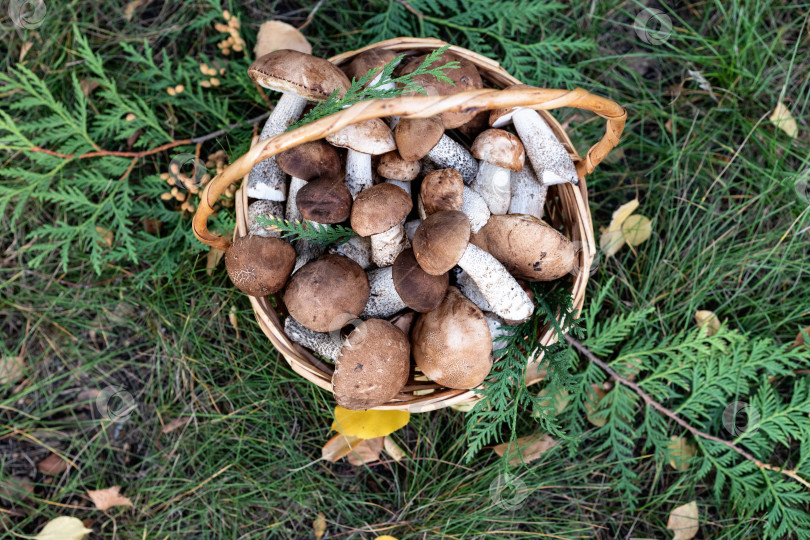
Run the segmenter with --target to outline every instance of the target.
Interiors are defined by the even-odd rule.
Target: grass
[[[398,538],[663,537],[670,509],[697,498],[703,518],[702,538],[758,537],[758,521],[740,518],[724,499],[689,474],[657,466],[652,456],[636,455],[643,503],[631,512],[612,488],[611,464],[585,443],[574,456],[557,450],[528,465],[510,469],[487,449],[465,466],[464,414],[449,410],[417,416],[394,436],[410,458],[367,467],[317,462],[331,422],[332,397],[293,374],[257,327],[247,299],[231,286],[221,265],[208,277],[203,253],[185,252],[170,279],[149,275],[161,261],[148,255],[138,264],[107,264],[99,275],[79,254],[65,270],[55,252],[31,269],[26,234],[41,224],[71,219],[58,205],[29,201],[23,219],[10,226],[13,203],[6,210],[0,270],[0,315],[3,355],[23,355],[27,366],[23,379],[0,388],[0,462],[3,477],[28,477],[35,487],[32,497],[6,493],[0,525],[17,535],[33,535],[45,521],[61,514],[88,518],[99,535],[124,538],[308,538],[319,511],[326,515],[328,538],[369,538],[388,533]],[[672,34],[659,46],[642,43],[632,28],[639,4],[611,1],[558,9],[558,17],[531,20],[508,36],[523,43],[583,37],[591,46],[556,53],[577,75],[525,82],[583,87],[627,106],[629,118],[620,148],[587,180],[595,227],[606,226],[617,205],[638,196],[641,213],[653,219],[653,237],[639,247],[600,261],[588,293],[593,294],[615,275],[602,316],[606,320],[629,309],[654,308],[656,314],[641,330],[649,336],[668,336],[694,325],[694,311],[709,308],[730,325],[752,335],[792,342],[800,327],[810,326],[810,207],[795,194],[793,185],[808,174],[808,66],[807,5],[715,1],[666,11],[673,24]],[[217,57],[216,36],[209,30],[221,8],[205,1],[177,4],[143,3],[128,22],[119,10],[99,10],[95,2],[51,1],[40,29],[21,31],[3,19],[4,65],[16,65],[24,41],[34,42],[24,61],[30,69],[67,82],[74,43],[70,24],[75,24],[101,54],[117,84],[137,94],[139,86],[117,43],[148,41],[154,50],[194,58]],[[464,24],[425,23],[398,2],[324,2],[305,31],[318,55],[324,56],[388,37],[403,25],[467,46],[476,38]],[[301,25],[313,7],[311,3],[229,4],[243,21],[249,46],[260,22],[274,17]],[[97,417],[92,398],[79,398],[83,390],[117,386],[131,393],[138,406],[128,421],[113,424]],[[583,151],[602,135],[603,122],[563,110],[573,142]],[[84,491],[120,484],[135,508],[95,512]],[[488,491],[500,474],[517,475],[525,490],[506,494],[520,502],[514,509],[495,505]],[[799,122],[799,138],[792,139],[769,123],[768,116],[781,98]],[[52,478],[36,472],[34,465],[54,449],[78,466]],[[195,124],[166,122],[174,137],[199,136],[223,127],[216,120],[199,118]],[[157,155],[137,163],[135,179],[166,168],[171,155]],[[236,88],[230,106],[246,119],[263,112],[253,99],[240,99]],[[2,165],[26,166],[25,155],[4,151]],[[222,137],[209,145],[230,152],[244,142]],[[181,416],[190,422],[164,435],[162,427]],[[391,23],[378,32],[367,22],[377,15]],[[488,34],[480,39],[496,53],[502,45]],[[689,71],[698,72],[711,84],[711,95]],[[522,418],[520,430],[530,432],[532,423]],[[69,87],[54,90],[67,100]]]

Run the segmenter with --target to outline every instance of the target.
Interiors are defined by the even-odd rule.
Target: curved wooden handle
[[[321,139],[349,125],[374,118],[397,116],[404,118],[426,118],[445,112],[475,112],[499,108],[524,107],[540,110],[549,110],[565,107],[572,107],[593,112],[607,120],[606,131],[602,139],[592,146],[584,157],[576,163],[578,175],[583,178],[593,170],[618,143],[626,121],[626,110],[612,101],[589,93],[583,89],[564,90],[524,87],[515,89],[488,89],[472,90],[448,96],[413,96],[382,100],[371,100],[358,103],[346,109],[291,131],[261,141],[210,181],[200,196],[201,201],[191,223],[196,237],[205,244],[224,250],[230,245],[230,240],[221,236],[212,234],[207,227],[207,220],[212,213],[214,204],[229,185],[248,174],[256,163],[306,142]]]

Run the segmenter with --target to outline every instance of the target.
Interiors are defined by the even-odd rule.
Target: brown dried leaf
[[[165,425],[161,430],[161,434],[167,434],[172,432],[181,427],[185,426],[191,421],[191,417],[179,417],[172,420]]]
[[[798,126],[789,109],[780,100],[769,119],[776,127],[782,130],[791,137],[796,137],[798,133]]]
[[[129,21],[133,18],[135,10],[149,3],[150,0],[132,0],[126,5],[124,11],[124,15],[127,21]]]
[[[669,464],[674,470],[684,471],[689,468],[689,460],[695,456],[697,450],[696,446],[691,444],[683,437],[671,436],[671,442],[668,446],[671,458]]]
[[[89,96],[94,90],[100,86],[100,83],[94,80],[90,80],[83,78],[80,82],[81,89],[85,96]]]
[[[103,511],[116,506],[133,506],[133,505],[130,499],[120,494],[120,486],[113,486],[109,488],[98,490],[88,490],[87,493],[97,509]]]
[[[271,20],[262,24],[258,32],[256,44],[254,48],[256,59],[277,49],[292,49],[307,54],[312,54],[312,47],[303,34],[294,27],[284,22]]]
[[[674,534],[673,540],[689,540],[695,537],[699,530],[699,514],[696,501],[691,502],[673,509],[670,514],[667,525],[667,529],[672,530]]]
[[[206,258],[206,271],[207,275],[211,276],[214,270],[222,258],[225,253],[224,251],[214,247],[211,247],[208,252]]]
[[[37,464],[37,469],[44,474],[53,475],[58,475],[65,471],[68,467],[68,463],[58,455],[52,453]]]
[[[349,454],[353,447],[357,446],[363,439],[353,436],[345,436],[341,434],[337,434],[328,441],[322,448],[322,459],[331,462],[335,462]]]
[[[24,42],[21,48],[19,59],[19,62],[23,62],[23,61],[25,57],[32,47],[33,46],[33,42],[27,41],[28,42]]]
[[[96,226],[95,229],[97,233],[101,236],[103,242],[99,242],[99,245],[104,246],[111,248],[113,243],[114,237],[113,231],[100,226]]]
[[[325,516],[321,511],[313,522],[313,527],[315,538],[319,540],[323,537],[326,531],[326,525],[327,527]]]
[[[22,376],[24,371],[24,359],[20,356],[6,356],[0,358],[0,384],[12,384]]]
[[[407,456],[406,452],[389,437],[385,435],[383,442],[383,446],[385,451],[394,461],[399,462],[405,457]]]
[[[719,319],[714,312],[707,310],[698,310],[695,314],[695,319],[699,327],[705,327],[708,336],[711,336],[715,334],[719,331],[721,324]]]
[[[383,441],[384,437],[375,437],[377,438],[363,440],[361,443],[353,447],[351,451],[348,455],[348,460],[352,465],[359,466],[363,464],[378,461],[383,447]]]
[[[537,459],[547,451],[554,447],[558,443],[549,434],[537,433],[529,436],[518,438],[515,442],[503,443],[496,445],[493,449],[496,454],[502,457],[508,453],[511,457],[509,461],[509,465],[516,465],[522,463],[528,463]]]
[[[806,336],[810,336],[810,327],[807,327],[798,333],[794,342],[794,347],[803,347],[801,346],[807,347],[809,343]]]
[[[595,394],[595,405],[592,405],[589,396],[585,401],[584,406],[587,412],[587,420],[593,425],[597,427],[602,427],[607,423],[607,419],[605,415],[595,416],[596,412],[601,412],[599,404],[605,397],[608,393],[598,384],[591,385],[592,389]]]

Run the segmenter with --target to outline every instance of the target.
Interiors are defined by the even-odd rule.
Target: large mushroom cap
[[[438,211],[429,216],[421,224],[414,235],[413,242],[413,248],[415,256],[421,268],[429,274],[434,275],[444,274],[457,264],[463,255],[468,245],[471,231],[469,220],[465,214],[459,211]]]
[[[439,116],[424,118],[404,118],[400,120],[394,131],[395,138],[398,152],[403,159],[409,161],[418,161],[434,148],[444,134],[445,128]]]
[[[488,129],[479,135],[475,140],[471,148],[472,155],[477,159],[514,171],[519,171],[523,168],[525,161],[525,154],[523,145],[518,137],[504,130],[498,129]]]
[[[311,101],[321,101],[327,99],[336,89],[343,96],[350,86],[350,82],[344,73],[334,65],[326,60],[311,55],[288,49],[279,49],[263,56],[254,61],[248,69],[248,75],[262,87],[282,92],[287,92],[296,94]]]
[[[486,225],[473,235],[470,242],[495,256],[513,276],[530,281],[548,281],[556,279],[570,272],[573,268],[575,261],[575,251],[572,242],[562,234],[541,220],[529,215],[511,214],[507,215],[492,215]]]
[[[238,289],[251,296],[260,297],[277,292],[284,286],[294,267],[296,255],[291,245],[281,239],[258,236],[245,236],[237,238],[227,250],[225,256],[226,269],[231,280]]]
[[[395,397],[407,382],[410,369],[410,346],[407,336],[398,328],[389,322],[378,319],[369,319],[356,327],[347,338],[336,361],[332,381],[333,390],[338,405],[351,410],[363,410],[383,405]]]
[[[387,183],[381,183],[364,190],[357,196],[352,207],[350,224],[352,228],[360,236],[369,236],[387,231],[393,227],[400,224],[410,212],[413,204],[410,196],[401,188],[395,185]]]
[[[373,118],[368,120],[352,124],[326,137],[327,141],[333,145],[350,149],[364,154],[377,155],[396,150],[396,145],[393,134],[384,121],[378,118]]]
[[[412,249],[408,249],[401,252],[394,261],[392,268],[392,276],[396,292],[407,306],[417,312],[426,312],[435,309],[440,303],[444,297],[449,283],[449,275],[446,273],[436,276],[427,273],[418,265]]]
[[[426,175],[421,186],[420,193],[424,210],[427,216],[441,210],[460,210],[462,206],[464,186],[461,173],[455,169],[450,168],[435,170]]]
[[[451,286],[441,304],[435,309],[420,316],[413,327],[412,334],[413,357],[417,365],[428,378],[447,387],[457,389],[468,389],[476,387],[484,381],[492,367],[492,343],[488,324],[482,312],[456,288]]]
[[[352,197],[344,183],[330,178],[320,178],[309,182],[298,191],[296,198],[296,206],[304,219],[326,224],[331,224],[343,222],[350,216],[352,204]]]
[[[343,256],[328,254],[301,267],[290,279],[284,294],[284,302],[291,316],[297,321],[306,327],[317,332],[327,332],[340,329],[354,318],[358,317],[365,307],[369,297],[370,289],[366,273],[357,263]]]
[[[406,182],[414,180],[419,174],[421,170],[421,161],[408,161],[402,158],[397,151],[391,151],[381,156],[378,166],[377,171],[380,176],[387,179]]]
[[[374,70],[374,77],[383,68],[398,56],[395,52],[388,50],[372,49],[356,56],[350,63],[341,68],[349,79],[359,80],[366,75],[369,71]],[[373,81],[373,77],[369,82]]]
[[[336,149],[322,140],[317,140],[298,145],[281,153],[276,156],[276,162],[284,172],[294,177],[307,181],[316,177],[327,178],[338,178],[341,171],[341,163]]]

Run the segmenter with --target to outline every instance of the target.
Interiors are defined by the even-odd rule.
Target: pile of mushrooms
[[[542,220],[547,186],[564,182],[577,183],[576,169],[565,148],[536,110],[520,108],[479,113],[446,113],[427,119],[391,118],[370,120],[346,127],[322,140],[306,143],[255,165],[247,180],[249,233],[235,241],[224,256],[232,283],[250,296],[279,294],[288,312],[283,329],[289,339],[334,364],[333,389],[338,404],[349,409],[368,409],[396,400],[404,388],[426,378],[448,389],[476,388],[487,378],[493,365],[493,345],[503,334],[503,325],[521,324],[533,314],[534,302],[528,282],[556,280],[573,271],[575,248],[566,236]],[[291,50],[277,50],[261,57],[249,67],[249,77],[265,89],[283,93],[262,131],[262,139],[282,133],[303,114],[309,105],[350,87],[348,75],[358,78],[370,70],[379,70],[395,56],[386,52],[368,51],[340,68],[321,58]],[[348,224],[358,235],[346,243],[325,248],[302,239],[289,244],[276,229],[257,224],[257,215],[315,224]],[[445,71],[456,86],[427,79],[420,81],[432,96],[484,87],[475,64],[448,52],[440,62],[457,61],[462,67]],[[424,56],[406,57],[397,69],[404,74],[418,66]]]

